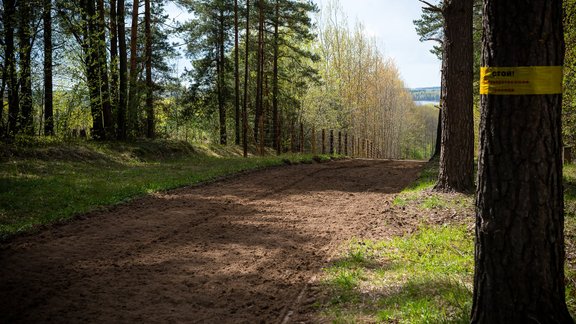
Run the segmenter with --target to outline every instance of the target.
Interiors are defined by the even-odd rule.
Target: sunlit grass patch
[[[385,241],[352,241],[344,254],[325,269],[324,285],[331,291],[331,297],[323,308],[324,316],[336,322],[352,322],[359,321],[405,323],[438,323],[445,322],[458,323],[467,321],[471,305],[471,295],[473,271],[473,238],[466,226],[438,226],[421,228],[414,234]]]
[[[105,143],[83,142],[68,143],[50,142],[26,142],[12,152],[17,156],[10,156],[0,163],[0,240],[15,234],[28,231],[40,225],[64,221],[78,214],[85,213],[102,206],[112,205],[137,197],[164,190],[195,184],[244,171],[278,165],[312,161],[313,156],[293,154],[282,156],[251,157],[246,159],[234,153],[235,148],[218,147],[218,156],[198,152],[198,148],[187,143],[160,141]]]

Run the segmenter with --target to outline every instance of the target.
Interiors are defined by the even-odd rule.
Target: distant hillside
[[[440,91],[441,93],[440,87],[429,87],[425,88],[419,88],[409,89],[409,90],[412,95],[414,101],[428,101],[439,102],[440,100]]]

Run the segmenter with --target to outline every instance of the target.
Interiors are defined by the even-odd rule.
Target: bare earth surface
[[[401,223],[389,216],[390,203],[394,195],[416,178],[423,162],[368,160],[345,160],[331,163],[291,166],[250,173],[204,186],[180,189],[139,199],[107,210],[90,214],[70,223],[17,239],[4,245],[0,251],[0,323],[274,323],[315,322],[313,303],[315,299],[314,279],[334,254],[337,247],[354,237],[381,237],[398,231]]]

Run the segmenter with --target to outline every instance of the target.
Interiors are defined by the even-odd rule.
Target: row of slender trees
[[[163,137],[204,139],[226,144],[230,143],[273,147],[278,153],[287,150],[291,132],[301,123],[319,128],[342,129],[357,137],[371,138],[388,157],[403,157],[415,152],[422,158],[432,138],[423,139],[414,132],[424,124],[422,109],[415,109],[393,63],[381,55],[373,39],[367,38],[361,24],[351,29],[336,0],[321,11],[311,2],[292,0],[218,0],[174,0],[171,5],[189,12],[191,18],[186,21],[170,21],[165,12],[166,3],[158,0],[84,0],[77,2],[56,0],[8,1],[2,2],[0,26],[2,63],[0,67],[2,100],[7,99],[6,109],[0,111],[0,135],[9,138],[22,134],[34,135],[86,136],[99,140]],[[179,75],[176,66],[179,47],[192,63],[192,68]],[[418,142],[419,148],[407,147]],[[317,25],[312,24],[317,14]]]
[[[155,37],[152,30],[152,12],[151,0],[144,0],[144,10],[143,31],[139,31],[140,17],[140,4],[138,0],[134,0],[132,4],[130,35],[127,39],[126,16],[126,3],[122,0],[85,0],[74,2],[55,0],[35,0],[25,1],[9,0],[3,2],[2,25],[4,56],[2,71],[2,95],[6,87],[8,103],[8,123],[1,123],[3,136],[12,137],[19,133],[36,134],[32,105],[33,91],[32,83],[34,63],[33,56],[42,53],[43,75],[43,131],[45,135],[54,135],[54,67],[64,62],[54,62],[54,56],[65,56],[67,51],[77,48],[78,60],[83,67],[84,77],[92,120],[91,135],[94,139],[124,139],[140,135],[142,128],[138,121],[141,97],[145,96],[146,129],[145,136],[154,137],[154,126],[152,64],[153,59],[152,50]],[[145,73],[145,83],[139,80],[143,65]],[[70,45],[69,38],[74,39],[75,43]],[[15,33],[19,41],[15,45]],[[36,123],[36,127],[41,127],[42,123]],[[40,43],[38,35],[43,35]]]

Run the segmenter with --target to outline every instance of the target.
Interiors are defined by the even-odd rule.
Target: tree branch
[[[423,7],[422,9],[430,12],[434,12],[443,13],[443,10],[439,7],[435,5],[433,5],[428,2],[424,0],[417,0],[420,2],[426,5],[428,7]]]

